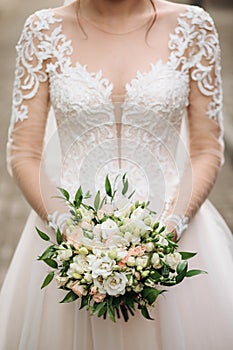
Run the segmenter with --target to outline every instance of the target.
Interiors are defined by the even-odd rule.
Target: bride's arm
[[[195,37],[191,42],[190,55],[190,89],[188,113],[189,149],[190,161],[182,178],[181,178],[178,198],[173,208],[173,212],[168,221],[172,226],[176,221],[179,236],[183,229],[187,228],[187,223],[190,222],[208,196],[216,180],[219,171],[224,160],[223,129],[222,106],[222,91],[220,59],[220,51],[218,37],[213,21],[207,13],[203,11],[203,16],[202,20],[199,24]],[[190,198],[186,198],[189,193]]]
[[[43,46],[43,40],[44,35],[37,17],[33,14],[26,22],[22,33],[17,45],[17,53],[13,99],[12,114],[7,147],[7,157],[8,169],[15,179],[23,194],[31,206],[45,222],[48,222],[48,215],[60,214],[64,218],[62,214],[67,213],[67,205],[62,201],[53,197],[59,194],[55,186],[49,179],[45,171],[42,160],[43,155],[44,139],[46,125],[49,107],[49,85],[48,76],[46,72],[46,65],[51,57],[49,49]]]

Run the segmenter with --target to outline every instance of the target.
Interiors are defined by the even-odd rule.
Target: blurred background
[[[0,286],[2,282],[19,239],[26,221],[29,210],[28,206],[14,182],[9,176],[6,169],[5,158],[5,148],[7,137],[7,131],[9,123],[11,111],[11,100],[13,79],[14,75],[15,53],[15,45],[17,41],[26,17],[38,9],[60,6],[64,2],[61,0],[40,0],[36,1],[24,0],[0,0],[0,89],[1,93],[0,100],[1,125],[0,132],[0,223],[1,230],[0,239]],[[211,14],[214,19],[219,32],[222,51],[224,94],[225,135],[226,149],[226,159],[225,164],[218,178],[216,185],[211,194],[210,198],[225,219],[233,231],[233,188],[232,184],[233,176],[233,68],[232,60],[233,54],[233,0],[207,0],[203,1],[198,0],[189,2],[190,3],[202,6]],[[175,1],[182,3],[189,3],[186,1]]]

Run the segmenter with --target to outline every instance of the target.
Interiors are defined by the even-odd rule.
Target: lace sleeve
[[[187,168],[181,181],[179,197],[172,215],[169,220],[177,223],[180,218],[180,223],[184,223],[183,229],[187,227],[187,222],[191,220],[208,196],[216,180],[220,168],[224,161],[223,127],[222,106],[222,90],[219,41],[213,20],[208,13],[198,8],[192,19],[189,44],[190,89],[188,113],[189,143],[190,164]],[[184,209],[181,204],[182,200],[190,191],[189,186],[192,186],[191,195],[188,206]]]
[[[47,40],[49,34],[50,26],[55,23],[55,19],[46,11],[30,16],[25,23],[21,36],[16,47],[17,54],[13,96],[12,114],[7,145],[7,160],[9,172],[15,179],[18,185],[29,203],[42,219],[48,221],[48,214],[59,213],[63,213],[67,211],[65,204],[59,200],[54,198],[58,193],[57,189],[49,179],[45,172],[42,160],[44,138],[49,106],[49,84],[46,66],[51,57],[51,41]]]

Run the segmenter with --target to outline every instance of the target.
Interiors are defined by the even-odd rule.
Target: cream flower
[[[63,286],[67,283],[69,279],[68,277],[65,277],[57,275],[55,277],[56,284],[60,287]]]
[[[57,259],[60,261],[64,261],[69,260],[72,256],[73,254],[72,249],[69,248],[69,249],[64,248],[63,250],[62,248],[58,250],[58,254]]]
[[[101,224],[102,237],[103,239],[107,239],[116,234],[119,233],[119,229],[116,223],[116,222],[111,219],[108,219]]]
[[[151,260],[151,263],[155,269],[157,269],[161,268],[162,265],[160,263],[160,258],[158,254],[157,253],[153,253]]]
[[[180,262],[181,262],[182,258],[181,254],[177,252],[173,253],[171,253],[165,256],[165,261],[171,268],[175,270]]]
[[[125,274],[117,272],[116,272],[103,281],[104,288],[108,294],[113,296],[122,295],[126,292],[125,291],[126,284],[128,281],[125,275]]]
[[[93,278],[97,278],[98,276],[102,276],[104,279],[112,273],[113,266],[115,265],[115,261],[111,259],[107,256],[106,256],[102,258],[98,258],[90,262],[92,273]]]

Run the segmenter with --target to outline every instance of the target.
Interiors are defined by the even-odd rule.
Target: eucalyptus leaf
[[[71,289],[70,293],[69,291],[61,302],[60,300],[60,303],[67,303],[72,302],[79,298],[77,294],[75,294]]]
[[[44,280],[42,285],[41,288],[42,289],[45,287],[53,280],[54,276],[54,272],[50,272],[46,277]]]
[[[43,240],[48,241],[50,240],[50,237],[46,234],[40,230],[36,227],[36,230],[39,235]]]

